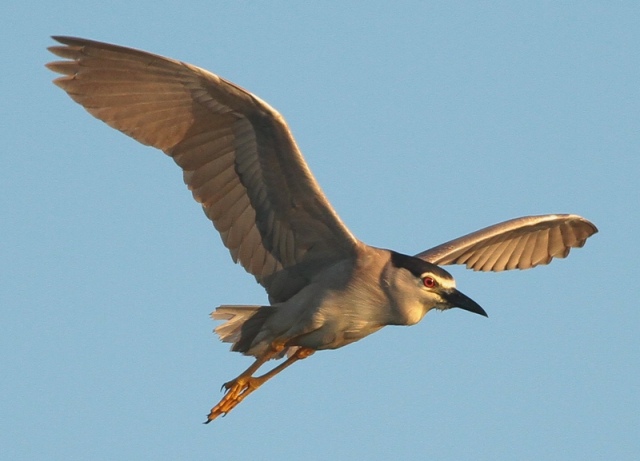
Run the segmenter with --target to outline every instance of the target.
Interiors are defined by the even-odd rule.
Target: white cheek
[[[411,308],[406,310],[405,314],[406,320],[406,325],[412,325],[416,324],[422,320],[425,315],[427,311],[421,303],[414,303]]]

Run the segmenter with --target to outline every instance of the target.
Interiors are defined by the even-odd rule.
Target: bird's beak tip
[[[467,306],[456,306],[458,307],[468,311],[485,317],[488,318],[488,315],[484,309],[478,305],[474,303],[475,305],[470,308]]]
[[[447,299],[451,304],[452,307],[457,307],[470,312],[487,317],[489,316],[484,309],[478,304],[470,298],[457,290],[454,290],[448,294]]]

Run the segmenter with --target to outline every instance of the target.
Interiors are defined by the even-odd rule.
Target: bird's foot
[[[227,414],[241,402],[245,398],[262,384],[259,379],[250,376],[246,377],[241,376],[224,384],[223,387],[226,391],[224,396],[217,405],[213,407],[205,423],[209,423],[219,416]]]
[[[209,423],[219,416],[224,415],[228,413],[250,394],[257,389],[264,383],[297,361],[306,358],[314,353],[315,350],[301,347],[296,350],[294,354],[282,363],[263,375],[257,377],[251,376],[264,362],[282,352],[287,347],[283,344],[279,344],[273,343],[271,351],[267,354],[256,360],[256,362],[238,377],[224,384],[225,395],[215,407],[213,407],[205,423]]]

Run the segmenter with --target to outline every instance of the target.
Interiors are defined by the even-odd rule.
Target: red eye
[[[423,283],[425,287],[430,288],[435,288],[437,285],[437,283],[434,278],[433,278],[429,276],[425,276],[423,279]]]

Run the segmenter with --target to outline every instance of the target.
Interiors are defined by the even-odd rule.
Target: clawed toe
[[[314,349],[300,348],[290,357],[282,363],[263,375],[256,377],[251,375],[266,361],[283,349],[274,346],[272,352],[257,359],[252,366],[235,379],[223,384],[221,390],[225,389],[225,394],[218,404],[213,407],[205,423],[209,423],[219,416],[224,415],[228,413],[250,394],[261,386],[265,382],[297,361],[305,358],[314,353]]]
[[[223,384],[222,388],[227,390],[226,391],[224,396],[217,405],[213,407],[207,419],[206,423],[210,422],[221,415],[225,415],[238,405],[245,397],[256,389],[260,385],[255,378],[251,377],[246,378],[242,377]]]
[[[225,393],[227,392],[237,383],[238,379],[235,379],[228,382],[223,383],[223,384],[220,389],[220,391],[225,391]]]

